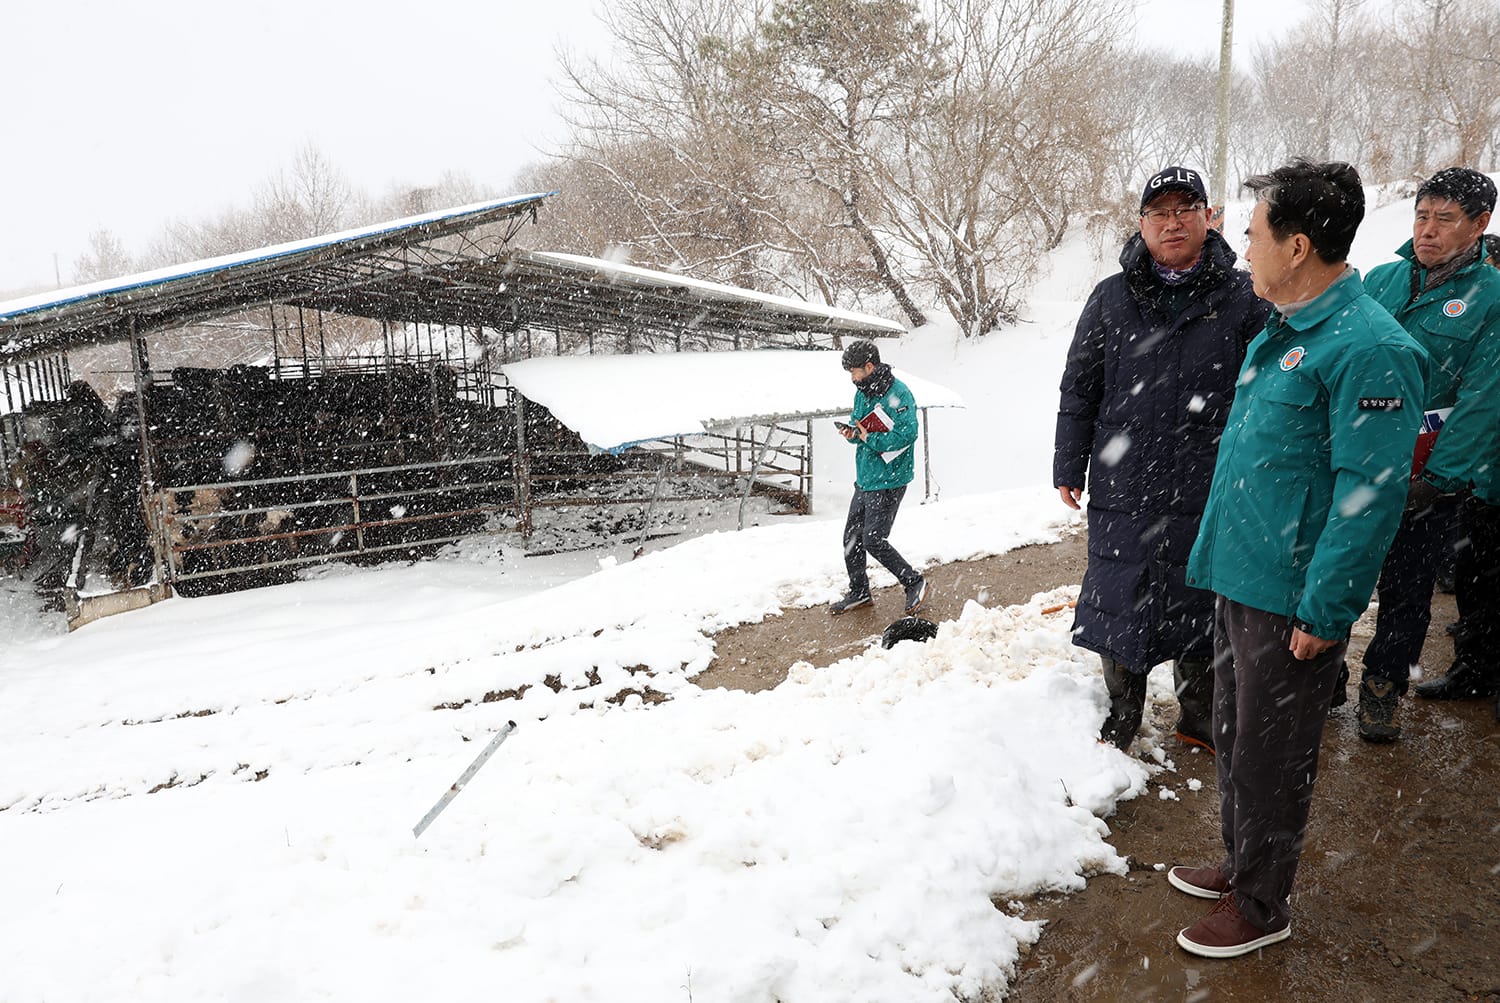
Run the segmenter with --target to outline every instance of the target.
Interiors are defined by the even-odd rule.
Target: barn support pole
[[[924,489],[924,502],[931,498],[931,482],[929,437],[928,433],[929,423],[929,409],[924,407],[919,409],[921,420],[923,455]]]
[[[812,476],[814,456],[813,422],[809,419],[804,424],[806,439],[806,447],[802,465],[800,481],[804,491],[803,507],[806,514],[813,515],[813,489]]]
[[[515,481],[515,493],[519,528],[523,541],[528,540],[532,530],[530,458],[526,435],[525,398],[517,391],[512,394],[516,433],[512,464]]]
[[[168,544],[158,502],[146,401],[151,382],[148,346],[144,338],[137,333],[135,317],[127,320],[136,393],[136,405],[140,444],[141,486],[142,512],[147,525],[153,560],[151,592],[153,600],[166,597],[170,587],[165,559]]]
[[[276,377],[280,378],[279,347],[277,338],[276,323],[274,304],[268,301],[267,305],[272,347],[272,367]]]
[[[301,350],[303,379],[307,379],[310,375],[307,348],[305,319],[303,307],[299,304],[297,308],[298,327]]]

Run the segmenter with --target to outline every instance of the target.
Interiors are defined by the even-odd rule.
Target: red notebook
[[[1421,474],[1432,452],[1439,433],[1452,408],[1425,411],[1421,428],[1416,442],[1410,478],[1414,480]]]
[[[893,427],[893,423],[881,405],[877,403],[872,411],[857,421],[857,425],[869,433],[874,433],[890,431]]]

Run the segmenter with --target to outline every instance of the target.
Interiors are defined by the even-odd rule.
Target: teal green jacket
[[[1421,476],[1443,491],[1455,491],[1496,479],[1494,441],[1500,433],[1500,272],[1480,258],[1434,289],[1411,296],[1413,271],[1424,284],[1427,272],[1416,263],[1410,240],[1398,252],[1405,260],[1374,267],[1363,282],[1369,295],[1386,308],[1431,357],[1425,410],[1451,409]]]
[[[1364,290],[1358,274],[1350,269],[1315,300],[1288,318],[1276,310],[1249,346],[1218,453],[1208,502],[1188,564],[1188,582],[1250,607],[1300,621],[1308,632],[1323,639],[1341,639],[1366,607],[1405,504],[1411,458],[1422,415],[1428,359],[1424,350]]]
[[[869,434],[864,443],[856,436],[850,440],[856,447],[856,486],[864,491],[884,490],[903,486],[913,481],[915,444],[919,429],[917,406],[913,396],[905,384],[897,379],[886,394],[877,401],[869,399],[862,391],[856,390],[851,415],[857,421],[867,416],[878,402],[892,419],[893,427],[890,431]]]

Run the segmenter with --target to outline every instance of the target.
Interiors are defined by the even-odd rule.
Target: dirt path
[[[1111,843],[1132,862],[1129,875],[1095,877],[1079,895],[1034,899],[1027,914],[1049,921],[1045,933],[1022,965],[1007,998],[1024,1003],[1143,1000],[1244,1001],[1500,1001],[1500,727],[1493,719],[1493,701],[1403,702],[1403,740],[1385,747],[1363,743],[1354,732],[1352,683],[1349,703],[1335,713],[1325,731],[1319,780],[1293,902],[1293,939],[1247,958],[1218,962],[1195,958],[1177,949],[1173,937],[1212,905],[1171,890],[1156,865],[1210,862],[1218,851],[1217,797],[1212,758],[1173,747],[1174,771],[1159,778],[1182,798],[1178,804],[1156,797],[1157,786],[1110,817]],[[718,659],[696,682],[757,691],[775,685],[798,658],[825,665],[864,649],[900,611],[899,591],[878,590],[875,605],[834,619],[821,608],[788,611],[781,617],[718,635]],[[1058,544],[1022,548],[998,557],[930,568],[931,598],[922,615],[933,620],[954,619],[969,598],[991,606],[1023,602],[1037,592],[1080,581],[1085,557],[1081,536]],[[1430,671],[1443,671],[1453,651],[1444,627],[1456,616],[1451,596],[1438,595],[1422,664]],[[1357,630],[1352,645],[1355,678],[1366,637]],[[1171,727],[1166,708],[1157,709],[1159,728]],[[1186,788],[1192,777],[1203,783],[1196,793]]]

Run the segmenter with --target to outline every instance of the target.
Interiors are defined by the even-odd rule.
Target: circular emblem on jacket
[[[1305,347],[1301,346],[1296,346],[1286,352],[1280,361],[1280,367],[1282,371],[1290,371],[1298,366],[1302,361],[1305,355]]]
[[[1443,304],[1443,311],[1446,316],[1453,318],[1459,317],[1466,312],[1467,306],[1465,302],[1461,299],[1452,299]]]

